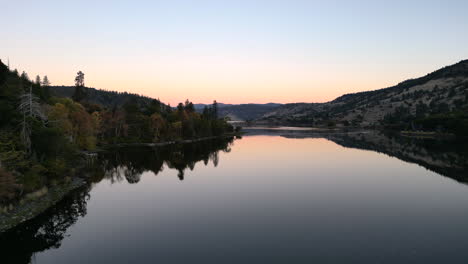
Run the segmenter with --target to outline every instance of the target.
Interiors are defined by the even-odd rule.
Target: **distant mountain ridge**
[[[466,118],[464,114],[468,108],[468,60],[464,60],[453,65],[445,67],[420,78],[406,80],[392,87],[371,91],[343,95],[330,102],[322,103],[302,103],[286,104],[266,113],[256,120],[261,123],[278,124],[299,124],[317,126],[351,125],[367,127],[371,126],[392,125],[402,126],[415,123],[412,121],[439,116],[443,122],[441,115],[457,112]]]
[[[261,117],[265,114],[283,105],[282,104],[276,103],[257,104],[253,103],[245,104],[228,104],[218,103],[218,115],[221,117],[228,117],[234,121],[247,121],[256,119]],[[201,112],[205,106],[209,106],[204,104],[195,104],[195,109]]]

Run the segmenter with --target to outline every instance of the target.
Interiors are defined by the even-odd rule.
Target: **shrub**
[[[6,171],[2,168],[0,168],[0,203],[5,203],[9,201],[18,197],[21,190],[21,185],[16,182],[15,178],[11,173]]]

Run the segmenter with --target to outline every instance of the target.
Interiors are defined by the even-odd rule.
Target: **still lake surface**
[[[0,236],[0,263],[301,263],[468,263],[468,186],[464,183],[466,174],[466,153],[463,146],[434,142],[426,139],[418,140],[394,137],[372,132],[324,134],[311,131],[255,129],[240,139],[224,140],[170,147],[166,149],[140,148],[119,149],[103,155],[96,160],[91,178],[92,184],[76,191],[42,215]]]

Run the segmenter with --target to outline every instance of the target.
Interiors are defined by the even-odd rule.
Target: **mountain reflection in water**
[[[438,182],[428,176],[429,183],[417,177],[410,180],[399,175],[374,175],[380,168],[373,164],[355,164],[351,154],[340,155],[351,149],[368,150],[361,158],[372,156],[372,160],[399,171],[426,176],[419,167],[408,169],[404,163],[413,163],[462,183],[468,182],[468,144],[458,141],[410,138],[373,131],[323,133],[309,130],[292,130],[246,129],[247,135],[239,141],[230,138],[161,147],[136,147],[116,148],[99,154],[91,163],[88,174],[90,184],[73,192],[65,199],[36,218],[0,235],[1,263],[49,263],[59,257],[68,262],[77,254],[77,250],[69,245],[66,250],[61,246],[68,237],[85,250],[87,260],[97,264],[108,259],[113,245],[121,247],[136,243],[134,250],[119,251],[120,257],[113,263],[126,263],[130,258],[149,263],[156,254],[171,255],[175,263],[187,263],[187,256],[174,253],[183,247],[188,255],[214,263],[234,263],[254,259],[261,262],[282,263],[286,260],[337,262],[347,257],[358,263],[377,263],[413,262],[424,259],[428,263],[437,263],[450,252],[452,260],[462,260],[468,255],[458,249],[466,242],[464,234],[466,228],[453,223],[465,217],[455,205],[464,203],[468,196],[452,183]],[[104,238],[95,238],[102,243],[109,242],[109,247],[102,245],[91,252],[84,232],[117,233],[130,225],[136,237],[129,238],[129,244],[122,240],[109,241]],[[93,224],[85,221],[92,196],[96,199],[115,199],[119,194],[108,195],[109,188],[102,190],[103,183],[116,186],[128,183],[119,190],[130,190],[123,197],[131,200],[128,205],[111,201],[102,205],[93,205]],[[195,180],[181,183],[185,188],[167,187],[167,190],[154,190],[154,184],[146,189],[129,189],[149,182],[145,178],[161,174],[174,171],[172,181]],[[332,161],[322,166],[320,155],[331,159],[348,159],[349,168],[332,169]],[[221,179],[212,185],[205,179],[191,177],[194,171],[210,174],[222,174]],[[446,196],[433,201],[434,211],[426,198],[437,194],[424,192],[438,187]],[[431,239],[423,236],[429,235],[431,230],[422,229],[420,225],[427,225],[439,232],[443,229],[446,234]],[[227,254],[226,258],[211,259],[209,253],[214,246],[222,254]],[[143,190],[155,195],[163,193],[162,199],[150,201]],[[406,162],[387,161],[387,156],[375,157],[375,151]],[[237,142],[241,143],[242,152],[234,154]],[[137,227],[142,219],[152,227]],[[439,246],[431,251],[423,251],[428,245]],[[416,183],[422,182],[427,186],[418,190]],[[406,211],[406,219],[394,216]],[[129,214],[114,218],[120,211]],[[313,152],[307,151],[313,146],[318,147]],[[121,237],[128,238],[128,233],[122,232]],[[334,245],[344,252],[335,252]],[[173,231],[178,234],[172,242]],[[108,221],[105,228],[100,221]],[[427,258],[428,254],[437,254],[432,258]],[[229,246],[219,245],[221,240]],[[408,248],[417,248],[412,251],[404,251]],[[86,263],[75,260],[69,263]],[[444,241],[458,242],[450,245]],[[452,238],[458,233],[459,240]],[[128,224],[125,219],[136,222]],[[205,164],[195,169],[196,164]],[[318,251],[313,253],[309,246]],[[223,158],[220,167],[220,153]],[[369,175],[362,176],[367,170]]]

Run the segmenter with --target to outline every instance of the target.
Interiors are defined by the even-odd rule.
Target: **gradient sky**
[[[409,78],[418,77],[439,68],[468,58],[468,1],[311,1],[273,1],[177,1],[42,1],[0,0],[0,7],[3,25],[0,29],[0,59],[5,62],[9,57],[11,67],[28,73],[30,77],[46,74],[54,85],[71,85],[78,70],[84,71],[86,85],[102,89],[132,92],[158,98],[173,105],[188,98],[196,103],[208,103],[215,99],[224,103],[277,102],[321,102],[331,100],[341,94],[387,87]]]

